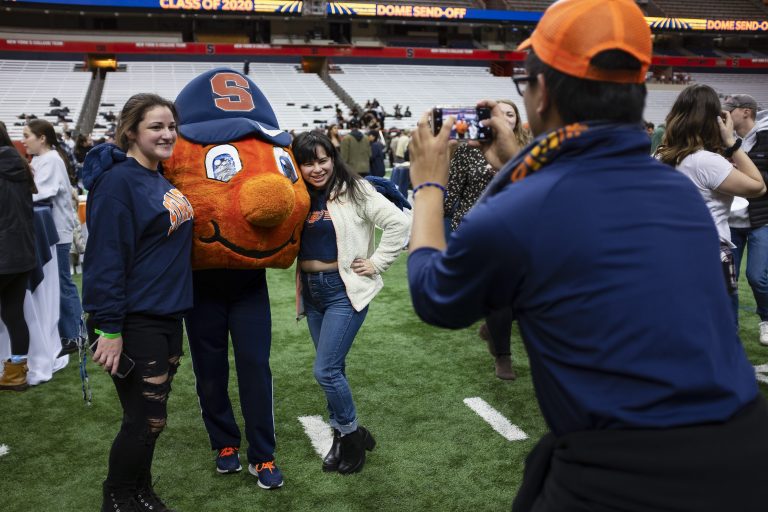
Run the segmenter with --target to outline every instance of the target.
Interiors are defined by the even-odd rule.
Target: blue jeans
[[[81,326],[82,310],[80,298],[76,287],[72,280],[70,270],[70,259],[69,255],[71,243],[66,243],[62,244],[56,244],[60,290],[60,316],[58,325],[60,337],[67,339],[74,339],[79,337],[81,333],[80,324]]]
[[[302,294],[310,332],[316,351],[316,356],[313,374],[325,393],[331,426],[345,435],[357,431],[357,420],[355,407],[345,371],[345,359],[357,333],[367,314],[368,306],[358,313],[352,306],[347,295],[345,286],[338,272],[301,273],[302,285]]]
[[[745,247],[747,251],[746,270],[746,276],[753,293],[756,304],[756,312],[762,321],[768,321],[768,225],[756,229],[742,228],[731,228],[731,241],[737,246],[733,250],[734,262],[738,279],[742,259]],[[738,316],[738,295],[734,300],[734,306]]]

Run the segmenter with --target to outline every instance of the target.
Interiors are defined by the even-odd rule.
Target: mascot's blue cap
[[[179,131],[186,139],[199,144],[216,144],[240,139],[250,134],[276,145],[287,146],[292,142],[288,133],[280,129],[273,110],[265,97],[253,81],[243,74],[228,68],[216,68],[200,75],[188,83],[181,91],[175,100],[175,104],[179,117]]]

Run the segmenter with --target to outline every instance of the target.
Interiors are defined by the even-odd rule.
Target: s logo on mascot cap
[[[163,163],[165,177],[187,197],[195,210],[192,264],[195,269],[225,268],[240,269],[273,267],[288,268],[298,253],[300,234],[309,209],[309,197],[290,149],[291,135],[280,129],[270,104],[252,80],[236,71],[226,68],[218,68],[201,74],[183,88],[175,102],[179,117],[179,136],[172,158]]]

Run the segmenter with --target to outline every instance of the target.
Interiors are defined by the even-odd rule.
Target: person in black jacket
[[[735,270],[738,278],[742,258],[746,249],[746,277],[755,298],[756,312],[760,318],[759,329],[759,343],[768,346],[768,195],[748,199],[748,206],[741,208],[732,208],[729,220],[732,243],[736,246],[733,250]],[[726,98],[722,105],[723,109],[730,112],[734,130],[740,139],[741,148],[749,157],[760,172],[764,181],[768,182],[768,110],[759,111],[755,98],[745,94],[736,94]],[[738,295],[734,294],[734,308],[738,317]]]
[[[11,358],[3,362],[3,373],[0,379],[0,390],[22,391],[28,388],[27,377],[27,356],[29,348],[29,331],[24,315],[23,307],[29,273],[35,265],[33,210],[32,194],[37,192],[30,167],[13,146],[4,124],[0,121],[0,206],[0,278],[0,316],[8,329],[11,342]]]

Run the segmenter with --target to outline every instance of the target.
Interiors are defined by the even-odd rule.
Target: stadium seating
[[[522,101],[509,77],[494,77],[487,67],[423,65],[375,65],[341,64],[342,73],[333,75],[334,80],[360,105],[364,105],[367,100],[377,99],[386,112],[391,115],[394,111],[394,105],[399,104],[404,112],[406,106],[410,107],[413,117],[397,120],[389,116],[386,121],[386,127],[410,128],[414,126],[423,112],[437,105],[475,105],[478,100],[484,98],[496,99],[505,98],[512,99],[522,108]]]
[[[686,0],[654,0],[655,5],[663,11],[668,17],[685,18],[739,19],[746,20],[768,19],[768,11],[751,0],[730,0],[726,2],[719,0],[700,0],[693,2]]]
[[[281,128],[301,130],[314,127],[319,120],[324,124],[333,117],[334,113],[332,106],[340,101],[321,80],[317,75],[298,72],[294,64],[253,63],[249,64],[249,75],[260,88],[272,105]],[[181,89],[192,79],[204,71],[218,67],[228,67],[241,71],[243,66],[242,62],[126,62],[126,72],[108,73],[101,100],[101,104],[113,104],[109,106],[102,106],[99,112],[119,112],[128,97],[137,92],[154,92],[173,101]],[[95,140],[103,135],[106,129],[93,130]],[[315,112],[316,107],[321,109]]]
[[[23,126],[13,125],[23,121],[16,117],[23,113],[35,115],[58,125],[58,117],[45,115],[50,109],[49,102],[54,96],[62,102],[60,108],[66,107],[70,109],[66,117],[73,120],[67,125],[74,129],[91,80],[91,72],[74,72],[77,62],[57,61],[0,60],[0,118],[6,125],[12,139],[21,140]]]
[[[739,75],[723,73],[691,73],[691,77],[695,82],[707,84],[714,88],[718,93],[724,96],[731,94],[736,94],[743,93],[752,95],[756,100],[760,108],[764,109],[768,108],[768,88],[765,74],[739,74]]]

